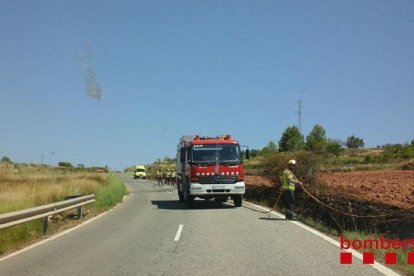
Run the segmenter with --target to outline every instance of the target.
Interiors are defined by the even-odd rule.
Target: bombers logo
[[[363,264],[374,264],[375,256],[373,252],[378,250],[385,251],[384,258],[385,264],[389,264],[393,265],[397,264],[397,255],[394,251],[399,250],[403,250],[406,254],[406,263],[410,265],[414,265],[414,239],[395,240],[391,240],[387,239],[381,234],[379,238],[373,239],[358,239],[350,240],[346,239],[342,234],[340,237],[340,249],[343,250],[353,249],[356,250],[362,250],[363,260]],[[340,252],[340,264],[352,264],[352,252]]]

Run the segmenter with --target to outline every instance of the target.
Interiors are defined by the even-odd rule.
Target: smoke
[[[99,101],[102,99],[101,89],[98,82],[96,78],[96,75],[92,65],[92,57],[90,49],[88,49],[88,50],[81,58],[81,66],[85,81],[85,87],[87,95],[88,95]]]

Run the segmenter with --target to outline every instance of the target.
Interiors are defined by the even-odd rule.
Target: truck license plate
[[[225,186],[215,185],[213,185],[212,188],[214,190],[224,190],[225,188]]]

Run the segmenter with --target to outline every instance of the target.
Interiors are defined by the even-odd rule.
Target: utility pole
[[[302,104],[301,100],[299,100],[298,103],[298,128],[300,133],[302,133],[302,110],[304,107]]]

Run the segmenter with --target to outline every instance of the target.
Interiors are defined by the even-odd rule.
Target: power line
[[[302,104],[301,100],[299,100],[298,103],[298,128],[300,133],[302,133],[302,110],[304,107]]]

